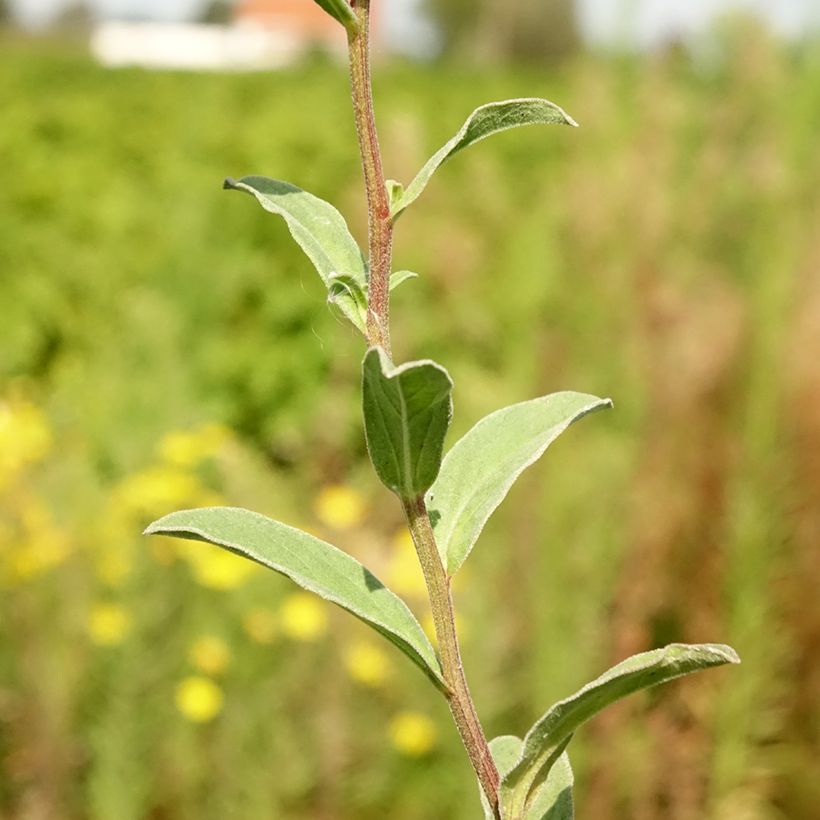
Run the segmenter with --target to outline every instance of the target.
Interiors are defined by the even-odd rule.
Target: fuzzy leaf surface
[[[545,782],[538,786],[531,805],[525,816],[525,820],[573,820],[574,814],[572,792],[574,781],[573,773],[566,753],[562,753],[557,759]],[[499,775],[502,780],[514,766],[519,758],[523,747],[523,740],[514,736],[501,736],[490,741],[489,748],[498,769]],[[486,820],[493,820],[493,816],[488,802],[482,791],[481,796]]]
[[[673,644],[664,648],[642,653],[629,658],[612,668],[570,697],[557,703],[534,725],[525,738],[519,760],[502,780],[502,802],[510,817],[519,817],[524,808],[537,797],[532,788],[548,777],[552,764],[577,728],[607,706],[630,694],[706,668],[732,663],[739,663],[739,658],[731,647],[718,644],[705,644],[697,645]]]
[[[338,280],[346,277],[357,284],[361,292],[367,289],[367,264],[360,248],[351,234],[343,217],[331,204],[289,183],[258,176],[248,176],[236,181],[229,178],[225,182],[225,189],[242,191],[255,197],[264,209],[283,218],[293,238],[310,259],[329,291]],[[353,294],[337,290],[333,295],[333,300],[352,323],[363,332],[365,328]]]
[[[418,198],[437,169],[445,162],[458,152],[494,134],[520,126],[546,124],[578,125],[571,117],[556,104],[541,98],[524,98],[488,103],[478,108],[470,115],[456,134],[428,160],[410,184],[403,188],[400,183],[390,180],[389,192],[391,203],[391,214],[395,218]]]
[[[520,474],[537,460],[554,440],[574,422],[593,411],[611,406],[611,400],[574,392],[561,392],[510,406],[494,412],[480,421],[457,442],[445,456],[438,477],[427,495],[427,506],[431,513],[440,554],[446,568],[451,575],[457,571],[469,554],[491,514],[501,503]]]
[[[368,451],[379,478],[388,488],[405,498],[414,498],[427,490],[434,481],[440,469],[444,440],[452,415],[452,382],[445,368],[429,360],[415,361],[395,367],[381,348],[372,348],[366,354],[363,365],[363,410]]]
[[[345,26],[346,29],[351,32],[357,32],[359,25],[356,16],[347,0],[314,0],[319,6]]]
[[[226,507],[215,507],[174,512],[156,521],[145,530],[145,534],[163,535],[208,542],[250,559],[286,576],[303,588],[340,606],[369,625],[393,643],[424,671],[440,689],[447,689],[434,651],[421,626],[402,600],[387,588],[357,560],[333,546],[307,533],[245,509]]]

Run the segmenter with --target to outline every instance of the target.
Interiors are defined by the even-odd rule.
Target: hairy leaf
[[[236,181],[228,178],[223,186],[227,189],[242,191],[253,195],[265,210],[283,217],[291,234],[310,259],[328,289],[342,278],[349,277],[363,292],[367,287],[367,265],[360,248],[352,236],[342,215],[329,203],[289,183],[258,176],[248,176]],[[364,325],[354,296],[346,290],[337,291],[333,296],[333,301],[359,330],[364,331]]]
[[[446,454],[437,479],[427,495],[427,503],[434,525],[437,542],[442,559],[449,573],[454,574],[466,559],[490,516],[503,500],[522,471],[536,461],[556,438],[574,422],[594,410],[611,406],[611,401],[582,393],[562,392],[513,405],[494,412],[480,421]]]
[[[525,820],[573,820],[574,815],[572,793],[574,781],[572,770],[566,753],[562,753],[558,757],[547,778],[536,790],[531,804],[525,816]],[[501,736],[490,741],[489,748],[498,769],[499,775],[502,780],[514,766],[520,756],[524,742],[516,736]],[[482,791],[481,796],[486,820],[493,820],[493,816],[488,802]]]
[[[437,169],[457,152],[491,135],[520,126],[542,124],[560,124],[576,126],[575,121],[559,107],[550,101],[539,98],[523,98],[490,103],[477,108],[468,118],[456,134],[428,160],[411,183],[404,188],[392,179],[389,184],[389,195],[391,202],[391,213],[394,219],[420,195]]]
[[[359,26],[358,20],[347,0],[313,0],[329,14],[342,23],[349,32],[354,33],[358,30]]]
[[[304,588],[342,607],[372,627],[393,643],[421,668],[440,689],[447,691],[435,652],[420,625],[402,600],[387,588],[357,560],[333,546],[304,532],[245,509],[225,507],[216,507],[183,511],[172,513],[153,523],[145,530],[145,534],[165,535],[209,542],[255,561],[288,577]]]
[[[411,279],[418,278],[418,274],[414,272],[406,270],[403,270],[392,273],[390,277],[389,286],[390,291],[392,291],[404,282]]]
[[[533,788],[548,777],[551,766],[576,729],[608,705],[634,692],[704,669],[729,663],[739,663],[739,658],[732,648],[718,644],[687,645],[673,644],[664,648],[636,655],[620,663],[570,697],[555,704],[533,727],[525,738],[521,754],[515,765],[503,779],[504,805],[510,816],[518,817],[528,802],[534,800]]]
[[[408,363],[395,367],[381,348],[371,348],[366,355],[363,364],[363,409],[367,444],[372,462],[381,481],[390,489],[405,498],[414,498],[428,489],[439,473],[444,439],[450,422],[452,410],[451,392],[453,385],[447,371],[439,365],[429,360]]]

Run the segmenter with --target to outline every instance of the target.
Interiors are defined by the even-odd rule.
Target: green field
[[[199,75],[104,71],[82,57],[0,40],[0,695],[0,818],[114,820],[321,819],[472,820],[480,815],[476,786],[445,707],[417,669],[339,610],[303,598],[287,580],[254,570],[211,547],[140,538],[143,525],[174,508],[218,502],[247,506],[313,531],[351,551],[425,615],[424,599],[396,505],[369,471],[358,404],[361,339],[325,306],[325,289],[279,221],[244,196],[220,191],[223,177],[258,173],[291,181],[336,204],[362,239],[366,217],[344,68],[322,62],[271,75]],[[522,733],[548,705],[626,655],[672,641],[723,641],[736,647],[744,663],[637,696],[591,723],[573,742],[580,819],[814,820],[818,805],[820,575],[820,53],[788,53],[752,29],[735,38],[726,56],[692,64],[675,54],[638,59],[583,58],[553,73],[382,65],[374,86],[388,175],[406,182],[474,107],[489,100],[528,95],[554,98],[582,128],[526,129],[494,138],[448,164],[397,227],[396,267],[420,272],[392,300],[395,359],[431,357],[448,367],[456,384],[452,442],[487,411],[562,388],[612,396],[616,408],[578,423],[521,481],[488,526],[456,590],[471,686],[489,734]]]

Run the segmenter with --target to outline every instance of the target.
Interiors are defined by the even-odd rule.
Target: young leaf
[[[344,275],[332,275],[328,284],[328,303],[339,307],[343,314],[364,334],[366,333],[367,297],[365,292],[353,277]]]
[[[292,236],[310,259],[328,289],[332,286],[334,279],[348,277],[364,291],[367,286],[367,265],[360,248],[350,233],[343,217],[332,205],[289,183],[257,176],[249,176],[236,181],[229,178],[224,183],[225,189],[242,191],[253,195],[266,211],[283,217]],[[364,332],[364,325],[354,299],[349,293],[337,292],[335,302],[356,327]]]
[[[350,33],[354,33],[358,30],[359,26],[358,20],[347,0],[313,0],[329,14],[343,24]]]
[[[558,756],[544,783],[537,787],[531,806],[527,810],[524,820],[573,820],[574,814],[572,795],[574,780],[573,774],[566,752]],[[502,780],[514,766],[520,756],[523,746],[523,741],[515,736],[501,736],[490,741],[489,748]],[[486,820],[493,820],[493,816],[482,790],[481,797]]]
[[[452,410],[451,392],[453,384],[446,370],[434,362],[427,360],[408,363],[395,367],[381,348],[371,348],[366,354],[363,365],[363,411],[368,451],[379,478],[388,488],[405,498],[414,498],[428,489],[439,473],[444,439],[450,422]]]
[[[333,546],[304,532],[250,511],[238,508],[216,507],[183,511],[172,513],[153,523],[145,530],[145,534],[166,535],[209,542],[264,565],[290,578],[300,586],[342,607],[372,627],[393,643],[424,671],[439,689],[447,690],[435,652],[420,625],[402,600],[389,590],[357,560]]]
[[[591,412],[611,405],[611,401],[582,393],[562,392],[513,405],[494,412],[480,421],[446,454],[437,479],[427,495],[427,506],[431,513],[441,557],[449,573],[454,574],[466,559],[489,517],[506,496],[512,485],[524,469],[534,463],[554,440],[574,422]]]
[[[406,270],[391,273],[389,284],[390,291],[392,291],[404,282],[411,279],[418,278],[418,274],[414,272]]]
[[[411,183],[405,188],[395,181],[391,181],[389,192],[391,203],[391,214],[394,219],[419,196],[438,167],[459,151],[491,135],[520,126],[542,124],[560,124],[577,126],[576,122],[558,106],[547,100],[539,98],[522,98],[490,103],[477,108],[468,118],[456,134],[428,160]]]
[[[525,738],[521,754],[515,765],[503,779],[504,805],[510,817],[519,817],[530,799],[534,800],[533,787],[548,777],[551,765],[576,729],[608,705],[632,693],[702,669],[740,661],[733,648],[718,644],[687,645],[673,644],[664,648],[636,655],[620,663],[570,697],[557,703],[534,725]]]

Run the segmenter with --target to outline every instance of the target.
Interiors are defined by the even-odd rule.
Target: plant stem
[[[363,168],[368,206],[369,281],[368,294],[367,341],[370,346],[380,345],[391,356],[389,321],[389,280],[391,268],[393,229],[373,109],[369,48],[370,0],[352,0],[351,4],[359,21],[358,30],[349,34],[350,69],[354,114]],[[443,675],[450,690],[446,695],[450,709],[471,763],[495,816],[499,818],[498,799],[499,777],[466,682],[455,625],[455,618],[448,576],[441,561],[423,496],[413,499],[402,499],[404,510],[426,581],[439,649]]]
[[[388,195],[383,170],[373,107],[370,65],[369,32],[370,0],[353,0],[352,5],[359,20],[359,29],[348,36],[352,93],[355,122],[363,168],[368,208],[369,281],[368,292],[367,339],[369,346],[380,345],[391,355],[389,323],[389,280],[391,267],[393,228]]]
[[[451,692],[447,696],[449,707],[472,765],[495,816],[499,817],[498,798],[499,776],[469,690],[464,672],[455,625],[455,617],[449,579],[440,557],[423,495],[414,499],[403,499],[403,505],[408,524],[422,568],[428,590],[443,674]]]

